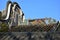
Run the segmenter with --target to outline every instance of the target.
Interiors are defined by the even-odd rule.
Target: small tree
[[[0,32],[7,32],[8,30],[8,25],[6,23],[2,22]]]

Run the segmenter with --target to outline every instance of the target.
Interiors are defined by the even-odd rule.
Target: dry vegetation
[[[16,26],[17,27],[12,27],[12,30],[10,31],[15,32],[40,32],[41,30],[41,32],[45,31],[49,31],[52,27],[53,29],[53,26],[56,24],[53,24],[49,25],[45,25],[47,26],[39,25],[28,25],[30,26],[26,25],[22,25],[18,27]],[[59,27],[60,27],[60,26],[59,25]]]

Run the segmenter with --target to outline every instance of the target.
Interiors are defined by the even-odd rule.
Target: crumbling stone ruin
[[[2,11],[0,11],[0,28],[4,27],[3,28],[5,27],[3,26],[8,26],[5,28],[9,27],[7,28],[11,30],[12,28],[12,31],[16,31],[20,30],[27,31],[34,31],[35,29],[35,32],[37,28],[38,31],[42,29],[44,31],[48,31],[53,30],[53,31],[57,29],[59,25],[59,21],[54,20],[56,19],[48,18],[36,19],[32,19],[28,20],[30,19],[25,19],[25,16],[21,8],[17,2],[13,2],[9,1],[7,3],[6,9],[5,9]],[[4,30],[5,30],[5,29],[4,28]]]

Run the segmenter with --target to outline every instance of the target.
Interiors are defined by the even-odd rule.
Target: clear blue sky
[[[18,2],[18,3],[21,7],[24,13],[26,18],[28,19],[29,18],[33,19],[38,18],[42,18],[49,17],[53,18],[57,20],[60,20],[60,0],[11,0],[13,3],[13,1]],[[6,9],[6,2],[9,0],[0,0],[0,11],[4,9],[5,7]]]

